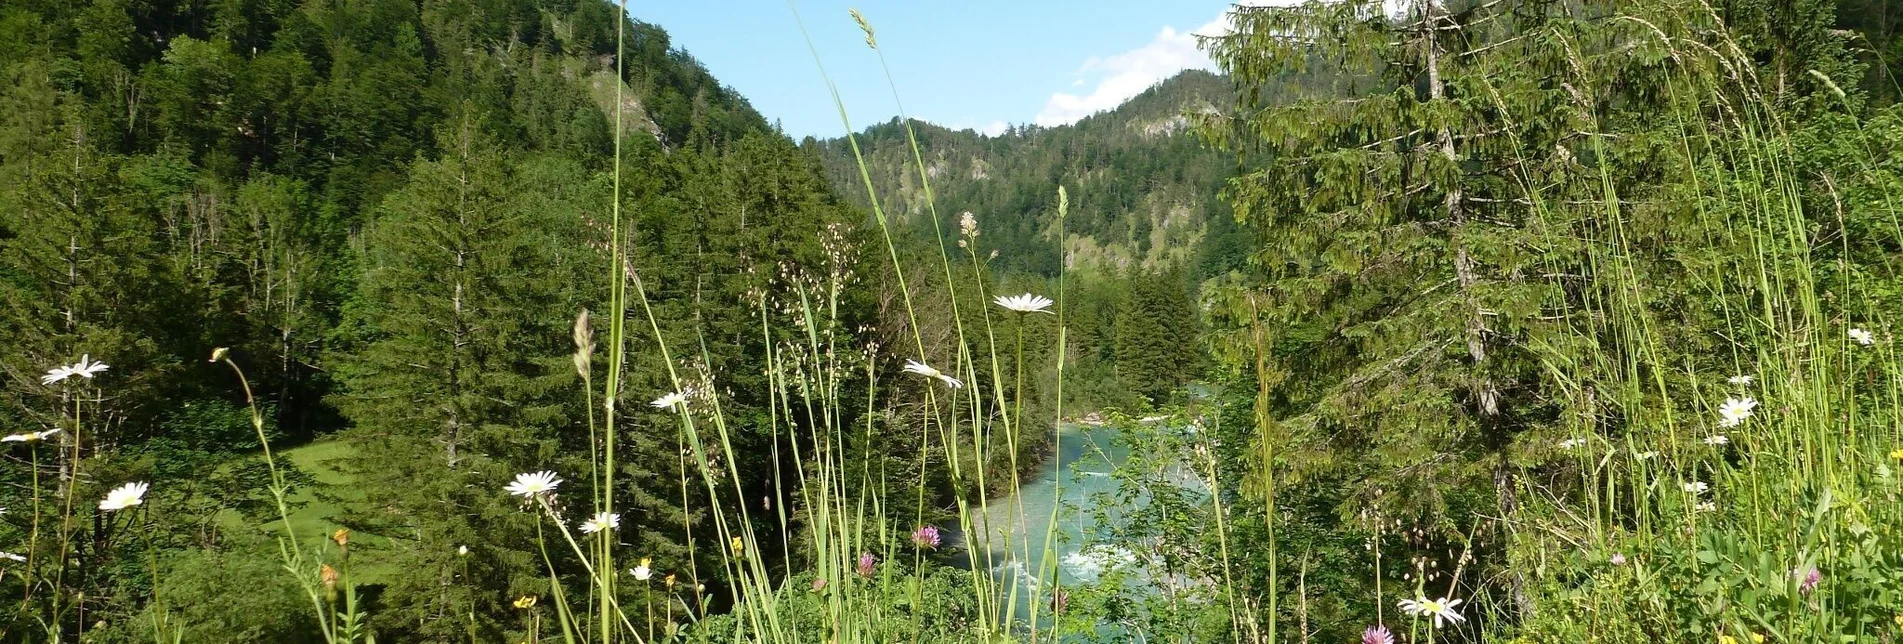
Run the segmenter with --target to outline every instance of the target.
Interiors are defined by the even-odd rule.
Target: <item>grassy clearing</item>
[[[275,456],[312,478],[313,484],[299,486],[286,498],[292,509],[288,521],[300,541],[299,546],[308,552],[326,548],[333,533],[340,528],[349,528],[352,553],[351,573],[358,584],[375,585],[386,582],[393,572],[387,555],[392,549],[404,547],[405,541],[356,528],[374,512],[357,483],[360,477],[346,466],[357,454],[356,446],[337,438],[325,438],[279,452]],[[282,532],[280,520],[273,518],[261,523],[248,523],[236,511],[225,511],[220,520],[230,530],[260,530],[275,537]]]

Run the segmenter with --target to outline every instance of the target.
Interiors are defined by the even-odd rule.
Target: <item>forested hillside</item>
[[[937,226],[944,235],[955,235],[958,213],[969,211],[987,223],[982,249],[999,253],[990,265],[1002,272],[1056,276],[1060,263],[1054,218],[1054,185],[1067,185],[1072,202],[1062,247],[1070,267],[1100,273],[1181,269],[1195,280],[1239,266],[1245,250],[1228,209],[1217,192],[1236,165],[1233,157],[1204,147],[1189,128],[1189,114],[1213,111],[1228,105],[1229,81],[1210,73],[1192,70],[1178,74],[1113,109],[1065,126],[1016,125],[997,137],[911,120],[934,200],[928,203],[904,123],[896,120],[867,128],[855,137],[885,210],[912,228],[932,232],[931,203],[940,210]],[[820,151],[833,184],[849,199],[865,205],[866,195],[852,149],[844,138],[804,143]]]
[[[302,528],[296,548],[347,548],[364,622],[349,627],[387,641],[499,640],[520,627],[512,599],[548,586],[533,519],[495,489],[524,468],[582,473],[592,451],[609,447],[589,430],[583,375],[571,363],[577,314],[606,307],[623,257],[657,319],[682,322],[631,336],[621,387],[638,432],[623,433],[614,483],[639,517],[619,538],[672,570],[694,566],[689,532],[706,519],[705,488],[684,489],[678,435],[646,401],[673,388],[654,333],[709,350],[681,366],[724,375],[736,419],[765,417],[770,402],[757,382],[765,354],[756,292],[773,279],[854,269],[852,210],[834,200],[815,163],[651,24],[616,21],[617,8],[599,0],[532,2],[19,2],[0,9],[0,362],[6,373],[0,417],[9,432],[66,428],[45,450],[11,450],[0,547],[31,559],[5,578],[9,607],[1,640],[132,641],[173,632],[151,616],[167,615],[189,642],[318,641],[325,635],[296,583],[282,575],[274,531]],[[42,523],[60,514],[27,497],[88,498],[129,480],[149,483],[148,512],[132,522]],[[776,488],[764,420],[737,420],[732,439],[748,477],[732,493],[756,500]],[[283,473],[299,522],[278,526],[271,476],[256,451],[263,436],[281,448],[319,440],[325,446]],[[110,365],[104,375],[42,384],[41,373],[86,355]],[[873,313],[857,296],[840,303],[848,334]],[[249,379],[248,393],[225,365],[205,362],[219,346]],[[245,408],[249,392],[262,415],[255,432]],[[291,573],[319,582],[317,559]]]
[[[1234,90],[1225,78],[1192,69],[1162,82],[1114,109],[1062,127],[1014,126],[998,137],[911,120],[876,124],[848,139],[806,140],[802,146],[818,152],[837,191],[849,201],[870,207],[860,171],[861,159],[884,209],[905,230],[928,245],[957,238],[966,212],[981,227],[968,250],[989,273],[1011,285],[1050,287],[1066,268],[1073,280],[1072,402],[1079,408],[1116,407],[1131,409],[1166,400],[1202,364],[1198,356],[1180,351],[1195,338],[1199,321],[1192,304],[1198,282],[1243,265],[1246,239],[1219,193],[1223,182],[1237,167],[1237,158],[1206,147],[1190,128],[1190,118],[1226,107]],[[1071,204],[1059,234],[1053,185],[1066,186]],[[915,162],[913,137],[924,171]]]

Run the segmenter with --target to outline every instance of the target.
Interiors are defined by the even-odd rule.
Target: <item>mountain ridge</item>
[[[1228,156],[1205,149],[1188,131],[1192,113],[1219,113],[1232,91],[1226,78],[1203,70],[1188,70],[1156,84],[1118,106],[1063,126],[1013,125],[997,137],[912,119],[936,205],[940,232],[954,234],[959,213],[972,211],[981,228],[980,253],[997,252],[993,266],[1008,272],[1054,275],[1061,267],[1106,272],[1187,270],[1197,277],[1220,273],[1239,259],[1230,251],[1238,230],[1217,193],[1235,165]],[[906,228],[929,233],[933,226],[903,121],[896,118],[855,133],[883,208]],[[857,206],[870,207],[853,153],[845,139],[808,139],[802,144],[819,155],[836,190]],[[1055,211],[1056,187],[1065,185],[1072,203],[1059,258],[1057,251]]]

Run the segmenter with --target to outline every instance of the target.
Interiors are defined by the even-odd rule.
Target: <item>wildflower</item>
[[[1814,590],[1821,582],[1821,573],[1816,567],[1810,567],[1804,570],[1794,569],[1791,572],[1792,577],[1799,580],[1799,590],[1801,594],[1807,595]]]
[[[533,607],[537,601],[536,596],[530,595],[526,595],[519,598],[512,603],[517,609],[528,609]]]
[[[1867,330],[1860,328],[1852,328],[1847,331],[1848,337],[1860,345],[1867,346],[1871,345],[1875,343],[1875,337],[1873,333]]]
[[[637,566],[629,571],[632,576],[641,581],[647,581],[652,577],[651,558],[644,557]]]
[[[561,482],[551,470],[532,473],[522,473],[517,475],[512,483],[505,487],[505,490],[514,495],[525,497],[532,497],[552,493]]]
[[[978,226],[974,215],[971,212],[967,211],[962,213],[959,220],[960,232],[962,236],[969,238],[976,238],[979,234]]]
[[[1728,444],[1729,440],[1727,436],[1720,434],[1716,434],[1705,437],[1703,440],[1704,444],[1715,446]]]
[[[340,573],[334,568],[327,564],[320,564],[320,580],[327,589],[334,589],[339,581]]]
[[[743,540],[740,536],[735,536],[730,538],[729,546],[734,555],[738,556],[743,553],[745,545]]]
[[[1585,445],[1588,442],[1582,438],[1571,438],[1558,443],[1558,447],[1569,450],[1576,449]]]
[[[59,433],[63,430],[55,428],[39,432],[28,432],[17,434],[12,434],[0,439],[0,442],[25,442],[30,443],[42,441]]]
[[[1048,309],[1053,303],[1051,299],[1028,293],[1016,296],[998,296],[994,298],[994,303],[1009,310],[1022,313],[1039,312],[1052,313]]]
[[[51,369],[41,378],[44,385],[51,385],[73,376],[78,376],[91,379],[98,373],[109,369],[108,365],[103,363],[90,361],[89,355],[82,355],[82,359],[71,365],[62,366]]]
[[[1718,638],[1719,644],[1739,644],[1738,640],[1734,637],[1729,635],[1724,635],[1720,634]]]
[[[913,360],[908,360],[903,370],[907,372],[930,378],[936,378],[942,381],[949,387],[953,389],[962,389],[962,382],[927,365]]]
[[[664,395],[650,402],[651,406],[657,409],[668,409],[683,405],[688,400],[684,393],[676,391]]]
[[[874,572],[877,561],[877,557],[872,552],[863,552],[857,559],[856,571],[858,575],[864,578],[871,578]]]
[[[1754,644],[1762,644],[1766,641],[1766,637],[1762,634],[1754,632],[1749,635],[1753,643]]]
[[[921,549],[928,548],[934,549],[940,546],[941,542],[941,535],[939,530],[936,526],[930,525],[918,527],[912,535],[912,540],[915,545]]]
[[[99,508],[108,511],[115,511],[142,504],[142,498],[149,488],[149,484],[142,482],[133,482],[121,486],[111,491],[104,500],[99,503]]]
[[[1433,616],[1435,628],[1443,627],[1445,622],[1463,622],[1464,618],[1453,609],[1465,600],[1443,598],[1432,600],[1422,597],[1417,599],[1402,600],[1398,605],[1403,612],[1418,617]]]
[[[676,574],[669,574],[664,577],[664,583],[667,588],[671,589],[675,585],[676,581]]]
[[[583,522],[578,528],[585,534],[591,534],[618,529],[620,516],[616,513],[602,512],[596,514],[588,520]]]
[[[1639,460],[1649,460],[1658,456],[1658,452],[1654,451],[1639,452],[1634,456]]]
[[[339,528],[330,535],[330,539],[341,547],[344,547],[348,545],[350,531],[345,528]]]
[[[3,559],[16,562],[24,562],[28,559],[24,556],[19,554],[8,552],[0,552],[0,559]]]
[[[1361,644],[1394,644],[1394,638],[1392,634],[1386,627],[1377,625],[1378,626],[1371,626],[1364,630],[1361,637]]]
[[[1710,512],[1715,511],[1716,507],[1714,502],[1707,501],[1698,503],[1694,507],[1694,509],[1699,512]]]
[[[469,554],[469,550],[466,544],[458,547],[458,556],[466,556]]]
[[[1893,450],[1889,453],[1889,457],[1893,460],[1903,461],[1903,448],[1900,448]]]
[[[1621,553],[1614,553],[1609,559],[1609,563],[1615,566],[1623,566],[1628,562],[1627,557]]]
[[[1753,383],[1754,378],[1750,375],[1736,375],[1726,379],[1729,384],[1740,386],[1747,386]]]
[[[1070,598],[1068,592],[1062,589],[1059,589],[1054,592],[1052,600],[1052,610],[1056,613],[1063,613],[1067,609]]]
[[[1701,494],[1709,490],[1709,486],[1705,483],[1701,481],[1693,481],[1682,484],[1682,489],[1687,493],[1695,495]]]
[[[827,580],[822,577],[816,577],[811,585],[811,591],[818,592],[825,588],[827,584]]]
[[[1755,408],[1759,403],[1751,397],[1730,398],[1719,408],[1720,418],[1719,427],[1736,427],[1752,416]]]

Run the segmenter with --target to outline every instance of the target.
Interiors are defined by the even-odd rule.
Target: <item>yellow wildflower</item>
[[[514,601],[513,604],[517,609],[527,609],[533,607],[537,601],[536,596],[530,595],[525,595]]]

